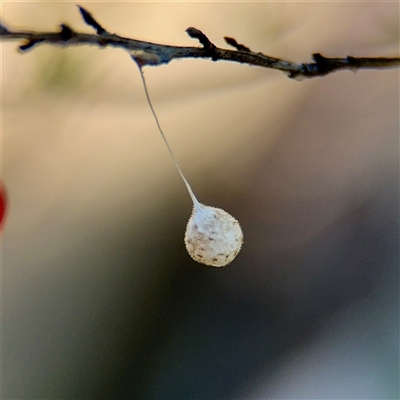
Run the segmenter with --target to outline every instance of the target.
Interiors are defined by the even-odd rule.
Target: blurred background
[[[290,399],[396,399],[399,389],[399,70],[343,72],[299,83],[276,71],[230,63],[195,60],[172,61],[169,65],[144,69],[149,91],[162,126],[181,167],[201,202],[230,211],[241,223],[245,237],[244,247],[232,265],[218,269],[195,264],[185,251],[183,238],[192,203],[158,132],[146,100],[137,68],[126,53],[116,49],[38,47],[22,55],[17,50],[18,43],[3,42],[1,51],[2,129],[2,179],[8,194],[9,209],[2,236],[2,387],[4,399],[259,399],[263,398]],[[230,36],[255,51],[299,62],[309,62],[312,52],[330,56],[399,56],[399,4],[386,2],[256,3],[82,3],[107,30],[128,37],[172,45],[197,46],[184,32],[190,25],[202,30],[217,46],[227,48],[222,37]],[[2,22],[10,28],[54,31],[61,22],[90,33],[73,2],[2,3]]]

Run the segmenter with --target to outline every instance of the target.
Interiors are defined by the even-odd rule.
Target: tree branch
[[[172,60],[186,58],[201,58],[216,61],[222,60],[235,62],[283,71],[291,78],[297,79],[318,77],[340,70],[378,69],[395,68],[400,67],[400,58],[367,57],[361,58],[348,56],[344,58],[328,58],[317,53],[312,55],[313,63],[297,63],[267,56],[259,52],[253,52],[246,46],[229,37],[224,38],[227,44],[235,48],[235,50],[228,50],[219,48],[212,43],[202,31],[192,27],[188,28],[186,32],[190,37],[198,40],[203,47],[186,47],[157,44],[123,37],[109,32],[83,7],[78,7],[84,22],[96,30],[96,34],[89,34],[76,32],[66,24],[60,25],[60,32],[11,31],[0,23],[0,38],[4,40],[26,40],[18,49],[25,51],[39,44],[44,44],[64,46],[83,45],[92,45],[100,47],[114,47],[126,50],[141,66],[150,65],[155,66],[168,63]]]

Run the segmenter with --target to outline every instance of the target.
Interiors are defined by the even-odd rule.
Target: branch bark
[[[240,44],[233,38],[228,37],[224,38],[227,44],[235,48],[235,50],[221,49],[214,45],[202,31],[192,27],[188,28],[186,32],[190,37],[199,41],[202,47],[184,47],[159,44],[127,38],[109,32],[94,18],[92,14],[82,7],[78,6],[79,10],[84,21],[95,30],[95,34],[80,33],[65,24],[60,25],[60,32],[13,31],[0,24],[0,38],[4,40],[22,40],[26,42],[18,47],[22,51],[27,51],[37,45],[42,44],[65,46],[91,45],[101,47],[112,47],[124,49],[142,66],[149,65],[155,66],[165,64],[175,59],[192,58],[210,59],[214,61],[224,60],[278,70],[287,74],[289,78],[300,80],[306,78],[320,77],[339,70],[381,69],[396,68],[400,67],[400,58],[364,57],[327,58],[318,53],[312,55],[312,63],[297,63],[268,56],[259,52],[253,52],[247,46]]]

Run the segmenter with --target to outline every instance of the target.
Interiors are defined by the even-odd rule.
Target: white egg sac
[[[231,263],[239,252],[243,243],[243,233],[239,223],[233,216],[221,209],[207,206],[198,203],[194,206],[192,214],[188,222],[185,235],[185,244],[188,252],[193,259],[200,263],[215,267],[222,267]]]

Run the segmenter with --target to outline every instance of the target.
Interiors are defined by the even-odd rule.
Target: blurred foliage
[[[81,87],[81,83],[85,81],[86,76],[85,61],[83,55],[73,51],[61,51],[58,49],[44,49],[49,51],[37,52],[37,61],[35,64],[35,69],[33,83],[35,90],[41,91],[72,92],[77,92]]]

